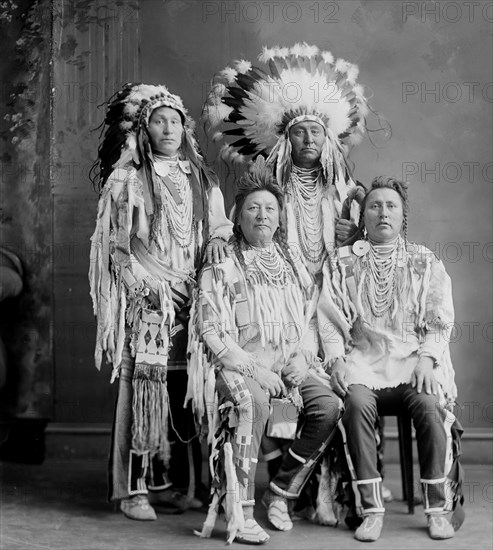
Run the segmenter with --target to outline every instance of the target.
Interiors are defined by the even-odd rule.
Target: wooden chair
[[[403,500],[407,502],[409,514],[414,514],[415,503],[414,500],[414,483],[413,460],[412,429],[412,419],[408,412],[403,412],[397,416],[399,451],[401,471],[401,480]]]

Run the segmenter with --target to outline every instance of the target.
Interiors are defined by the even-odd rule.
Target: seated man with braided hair
[[[208,416],[209,442],[212,446],[213,472],[213,499],[201,536],[209,536],[220,507],[224,508],[228,522],[228,540],[259,545],[270,538],[253,518],[256,468],[261,441],[269,415],[269,405],[274,398],[288,397],[292,404],[302,409],[303,421],[298,433],[272,482],[286,498],[296,499],[331,439],[340,415],[341,402],[328,386],[328,377],[320,367],[315,314],[318,288],[302,263],[294,261],[282,233],[283,193],[260,158],[240,180],[235,204],[233,250],[225,262],[206,267],[201,273],[190,333],[189,391],[198,419]],[[284,498],[283,507],[268,505],[270,521],[283,531],[293,527]],[[292,428],[297,429],[295,414]]]
[[[355,533],[355,539],[366,542],[378,540],[381,532],[385,510],[381,495],[382,479],[377,467],[377,442],[375,436],[375,423],[379,414],[395,414],[404,409],[410,412],[416,432],[425,513],[427,517],[429,536],[433,539],[450,539],[463,520],[461,491],[460,442],[461,428],[452,411],[457,394],[449,348],[450,332],[454,319],[451,284],[442,262],[427,248],[409,243],[406,238],[408,203],[406,185],[399,180],[383,176],[374,179],[362,205],[362,224],[368,239],[356,241],[354,245],[337,249],[324,266],[323,286],[317,310],[325,363],[331,370],[331,387],[346,400],[342,423],[347,436],[347,460],[359,492],[355,496],[358,511],[363,520]],[[404,239],[400,234],[404,228]]]

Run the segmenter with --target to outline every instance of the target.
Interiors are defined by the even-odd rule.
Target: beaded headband
[[[208,187],[215,184],[214,178],[204,163],[194,132],[195,124],[185,108],[180,97],[172,93],[163,85],[132,84],[128,83],[108,101],[104,123],[106,127],[103,138],[98,150],[98,159],[95,164],[94,173],[98,180],[98,186],[102,188],[113,170],[117,168],[124,168],[132,163],[142,169],[144,201],[147,215],[153,215],[161,210],[161,200],[153,165],[154,160],[151,141],[147,131],[150,116],[155,109],[165,106],[174,109],[180,114],[184,129],[182,142],[179,152],[180,158],[189,160],[191,172],[191,183],[194,195],[194,214],[199,221],[203,216],[202,184]]]
[[[136,131],[141,124],[148,124],[150,116],[155,109],[165,106],[174,109],[180,114],[184,126],[194,129],[194,124],[183,104],[181,98],[175,94],[171,94],[165,86],[161,85],[156,86],[140,84],[136,85],[129,84],[117,95],[116,102],[120,101],[124,104],[120,124],[120,128],[124,131]]]
[[[269,73],[244,60],[235,62],[234,68],[227,67],[215,76],[210,93],[203,110],[203,119],[213,134],[213,140],[222,144],[221,155],[226,161],[243,162],[259,154],[267,157],[279,143],[279,139],[298,117],[306,116],[324,126],[326,133],[342,144],[353,144],[358,142],[365,131],[365,117],[368,112],[368,105],[361,86],[356,83],[358,72],[357,66],[340,59],[335,60],[331,53],[305,43],[288,48],[275,47],[271,49],[264,47],[259,60],[269,65]]]

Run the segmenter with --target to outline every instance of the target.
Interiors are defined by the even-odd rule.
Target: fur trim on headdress
[[[203,110],[203,120],[214,134],[214,141],[223,140],[222,157],[231,160],[248,159],[259,154],[269,156],[284,133],[290,121],[301,115],[312,115],[321,120],[327,131],[337,138],[341,145],[356,143],[365,131],[365,117],[369,109],[361,87],[357,85],[358,67],[342,59],[335,60],[331,52],[321,51],[317,46],[299,43],[289,48],[276,46],[272,48],[264,47],[258,59],[269,66],[270,72],[268,73],[246,61],[236,61],[234,69],[227,67],[216,76]]]
[[[116,166],[122,166],[133,160],[138,165],[143,165],[147,152],[143,150],[142,145],[147,141],[144,135],[150,116],[155,109],[165,106],[175,109],[181,116],[184,128],[184,153],[188,160],[202,162],[199,148],[194,135],[195,123],[189,115],[180,97],[172,93],[163,85],[132,84],[128,82],[108,103],[105,119],[106,129],[98,151],[99,177],[102,187],[112,171]]]
[[[104,123],[106,127],[102,141],[98,151],[98,159],[94,166],[94,181],[101,190],[114,169],[133,165],[139,168],[146,214],[149,216],[151,229],[149,239],[156,242],[159,247],[158,230],[163,208],[159,179],[155,171],[152,144],[148,130],[149,120],[153,111],[161,107],[170,107],[180,114],[184,129],[182,142],[178,153],[181,159],[189,161],[191,171],[190,182],[193,193],[193,207],[196,220],[202,220],[204,215],[203,188],[208,188],[216,184],[214,177],[205,164],[194,134],[195,124],[186,110],[180,97],[172,93],[163,85],[130,84],[130,83],[109,100]]]

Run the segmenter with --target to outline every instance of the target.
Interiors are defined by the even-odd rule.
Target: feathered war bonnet
[[[98,151],[99,175],[102,186],[115,168],[126,166],[132,162],[143,167],[143,189],[146,213],[153,218],[153,227],[161,211],[161,196],[157,186],[157,178],[153,165],[153,155],[147,128],[152,111],[160,107],[169,107],[177,111],[180,115],[184,129],[181,147],[179,153],[180,159],[189,161],[191,170],[191,180],[194,198],[194,212],[198,220],[202,218],[204,209],[201,180],[202,174],[207,178],[209,174],[205,167],[195,136],[195,123],[186,110],[180,97],[172,93],[163,85],[129,84],[124,86],[108,103],[104,124],[106,128],[103,139]],[[151,239],[153,233],[151,227]]]
[[[305,43],[288,48],[264,48],[259,60],[268,65],[270,74],[246,61],[236,61],[234,67],[227,67],[215,76],[202,115],[207,129],[213,134],[213,140],[222,144],[221,157],[228,162],[245,162],[259,153],[276,166],[276,176],[279,183],[286,182],[291,170],[291,144],[289,138],[289,129],[295,124],[306,120],[318,122],[325,128],[326,140],[322,151],[321,162],[327,182],[332,182],[341,170],[346,174],[349,170],[346,160],[347,147],[358,142],[365,131],[365,117],[368,111],[368,106],[361,86],[357,84],[358,67],[340,59],[334,60],[332,54]]]

